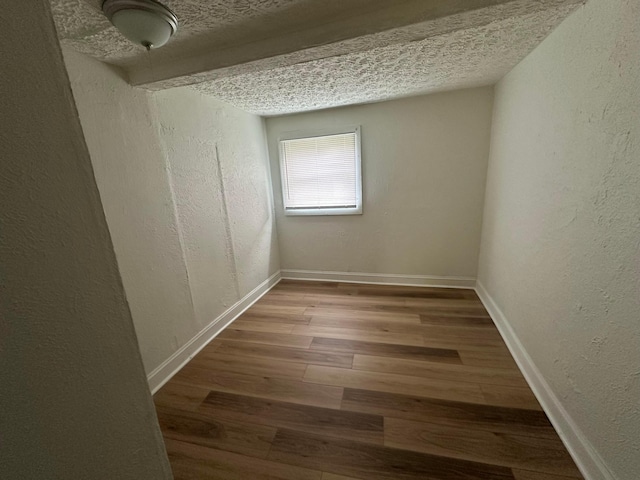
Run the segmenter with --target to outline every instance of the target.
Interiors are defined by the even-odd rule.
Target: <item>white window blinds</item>
[[[329,209],[357,209],[361,207],[359,149],[357,131],[336,134],[281,140],[280,146],[284,204],[286,212],[314,209],[320,210]]]

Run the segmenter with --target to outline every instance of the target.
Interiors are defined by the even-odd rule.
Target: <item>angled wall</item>
[[[181,343],[189,339],[189,332],[197,329],[178,223],[164,151],[158,136],[158,128],[151,93],[130,87],[116,69],[65,48],[64,53],[80,118],[94,168],[96,178],[135,325],[146,370],[149,371],[166,359]]]
[[[202,328],[280,268],[272,204],[267,156],[262,119],[227,105],[187,88],[179,88],[153,94],[160,141],[163,146],[176,206],[197,325]]]
[[[4,2],[0,15],[4,26],[0,32],[0,54],[3,59],[0,94],[0,272],[0,477],[8,479],[92,479],[107,478],[151,480],[172,478],[141,361],[131,317],[83,135],[56,36],[47,0],[32,0],[28,2]]]
[[[549,393],[578,427],[571,433],[580,439],[593,478],[637,479],[640,471],[640,197],[640,3],[634,0],[590,0],[556,29],[546,40],[497,85],[479,271],[479,286],[491,297],[548,385]]]
[[[175,354],[228,309],[279,269],[279,261],[263,123],[261,118],[228,106],[186,88],[153,93],[129,86],[121,71],[70,50],[65,50],[65,58],[82,125],[96,174],[96,178],[137,333],[147,373],[152,372]]]

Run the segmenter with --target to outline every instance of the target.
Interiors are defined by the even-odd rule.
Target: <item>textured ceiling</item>
[[[492,84],[504,75],[539,43],[559,23],[584,0],[204,0],[176,0],[164,2],[178,14],[181,28],[168,45],[149,54],[124,39],[100,13],[101,0],[51,0],[61,43],[95,58],[124,68],[132,84],[158,90],[186,85],[250,112],[262,115],[275,115],[361,103],[450,89]]]
[[[505,74],[548,35],[549,31],[574,8],[566,6],[489,24],[483,27],[456,31],[419,41],[383,47],[352,54],[335,56],[285,67],[221,78],[196,84],[195,88],[245,110],[267,116],[384,100],[436,91],[493,84]]]
[[[219,42],[225,42],[234,37],[237,27],[253,20],[277,15],[293,6],[308,3],[319,3],[299,0],[162,0],[162,3],[172,9],[179,17],[179,30],[171,41],[171,49],[184,52],[186,48],[192,48],[191,43],[213,34]],[[60,39],[80,52],[113,64],[126,66],[132,64],[132,59],[142,58],[146,52],[139,47],[132,44],[122,37],[104,16],[101,11],[102,0],[50,0]]]

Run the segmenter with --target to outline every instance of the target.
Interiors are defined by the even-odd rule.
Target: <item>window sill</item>
[[[326,216],[349,215],[362,215],[362,207],[348,208],[323,208],[303,209],[299,209],[289,210],[285,209],[285,216]]]

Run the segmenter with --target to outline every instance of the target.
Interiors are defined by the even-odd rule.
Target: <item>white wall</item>
[[[292,269],[418,275],[476,277],[491,120],[492,87],[485,87],[377,103],[271,118],[267,118],[267,127],[281,256],[283,269]],[[277,140],[283,132],[340,126],[341,125],[362,125],[363,216],[335,216],[285,217],[283,211]]]
[[[185,88],[153,93],[128,86],[119,70],[72,51],[65,49],[65,57],[82,125],[94,166],[96,177],[138,337],[146,371],[151,372],[227,309],[279,268],[279,261],[272,206],[268,165],[262,120]]]
[[[168,479],[172,477],[147,384],[131,318],[87,150],[70,89],[47,0],[8,3],[2,5],[2,18],[7,20],[0,32],[0,54],[4,61],[0,78],[0,224],[0,477],[7,479]]]
[[[146,368],[148,373],[190,338],[188,334],[197,328],[183,253],[165,156],[158,135],[157,119],[151,93],[130,87],[116,69],[65,48],[64,53],[77,106],[114,245]]]
[[[478,281],[494,299],[560,402],[617,479],[636,480],[640,472],[640,58],[640,3],[635,0],[591,0],[569,18],[497,85]]]
[[[183,245],[197,322],[200,329],[280,268],[270,186],[267,154],[262,119],[226,105],[186,87],[156,93],[154,97],[159,128],[159,137],[165,149],[183,241]]]

